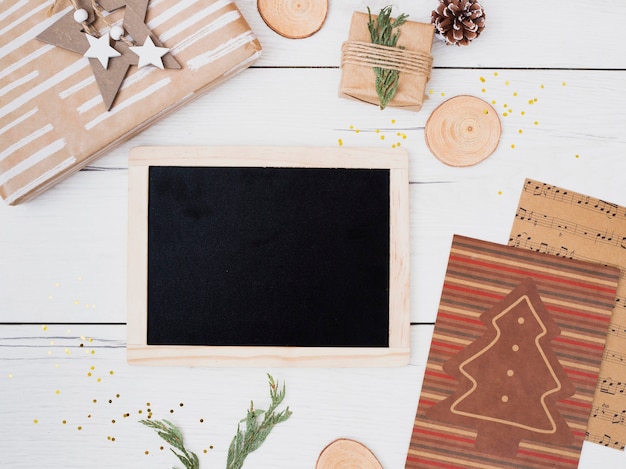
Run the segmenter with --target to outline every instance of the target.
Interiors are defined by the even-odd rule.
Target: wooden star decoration
[[[150,36],[148,36],[143,46],[129,47],[133,52],[138,55],[139,59],[138,67],[142,68],[147,65],[153,65],[161,69],[163,69],[162,57],[169,52],[169,48],[159,47],[155,46]]]
[[[107,110],[110,110],[130,66],[138,64],[139,57],[131,51],[128,45],[122,41],[116,41],[112,47],[120,53],[120,57],[113,57],[108,62],[108,67],[104,67],[98,58],[91,57],[88,59]],[[156,47],[163,47],[156,36],[152,34],[145,21],[149,0],[98,0],[99,5],[107,11],[111,12],[125,7],[123,26],[124,30],[134,39],[137,44],[144,44],[149,36]],[[86,51],[90,49],[90,43],[85,36],[83,25],[74,20],[74,12],[70,11],[56,22],[37,36],[37,40],[84,55]],[[89,24],[94,21],[95,14],[90,0],[75,0],[78,7],[87,11]],[[163,68],[180,69],[180,65],[168,51],[162,58]]]
[[[98,38],[96,38],[86,33],[85,36],[89,43],[90,47],[84,54],[85,57],[98,59],[102,66],[106,69],[108,66],[109,58],[118,57],[122,54],[110,46],[110,37],[108,32]]]

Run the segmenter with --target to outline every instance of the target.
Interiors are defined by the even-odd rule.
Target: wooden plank
[[[137,314],[133,316],[134,320],[128,321],[128,312],[147,312],[148,304],[147,295],[139,295],[134,292],[147,291],[148,283],[147,275],[142,275],[146,270],[148,263],[148,205],[141,202],[148,200],[149,186],[149,175],[142,167],[130,166],[128,172],[128,220],[134,220],[134,224],[128,226],[127,273],[127,316],[126,320],[127,326],[127,344],[144,343],[148,324],[147,314]]]
[[[65,325],[29,326],[3,326],[0,341],[0,382],[3,398],[0,407],[0,419],[11,424],[0,426],[0,437],[6,450],[3,461],[8,467],[49,467],[80,468],[97,459],[97,466],[124,467],[173,467],[178,463],[156,432],[137,423],[151,412],[153,419],[168,419],[180,427],[188,447],[199,455],[201,467],[225,467],[228,446],[252,399],[256,408],[266,409],[270,401],[266,372],[286,386],[285,404],[295,413],[289,420],[277,426],[259,449],[246,460],[246,465],[257,468],[293,469],[295,461],[304,467],[314,467],[318,455],[327,444],[340,436],[358,439],[372,449],[385,467],[402,467],[417,401],[419,381],[424,367],[340,369],[280,368],[249,369],[241,368],[162,368],[130,366],[125,361],[125,326]]]
[[[391,207],[390,218],[390,251],[389,296],[390,300],[389,311],[394,313],[390,321],[389,340],[390,344],[401,349],[408,349],[410,342],[409,329],[404,325],[410,323],[410,306],[409,302],[410,294],[410,215],[407,210],[410,206],[409,197],[408,168],[391,171],[390,178],[390,203]]]
[[[128,152],[133,146],[150,144],[159,145],[227,145],[231,144],[337,146],[340,138],[344,147],[376,147],[385,150],[398,143],[409,152],[411,259],[411,316],[413,323],[434,321],[451,237],[454,232],[496,242],[506,242],[524,177],[531,177],[624,205],[622,168],[626,145],[622,127],[626,110],[626,97],[620,90],[620,72],[569,71],[507,71],[481,70],[452,70],[434,75],[428,88],[434,90],[419,113],[385,110],[337,98],[338,74],[336,70],[251,70],[232,80],[179,113],[169,116],[97,162],[92,171],[82,171],[26,205],[15,207],[0,206],[0,316],[4,322],[125,322],[127,183]],[[451,96],[469,92],[496,104],[504,131],[497,151],[480,165],[467,168],[449,168],[428,153],[421,128],[436,105]],[[314,89],[294,87],[290,83],[309,79],[320,85]],[[306,118],[295,118],[291,102],[307,110]],[[272,106],[272,119],[258,118]],[[238,103],[245,103],[245,112],[232,112]],[[265,91],[258,93],[261,83]]]
[[[407,169],[407,155],[405,151],[388,149],[381,150],[328,147],[293,147],[281,146],[255,147],[239,146],[196,147],[192,146],[160,147],[139,147],[132,150],[129,162],[129,167],[168,166],[188,166],[192,167],[211,166],[250,167],[281,167],[334,168]]]
[[[294,413],[290,420],[276,427],[261,448],[250,456],[246,463],[260,469],[292,469],[294,461],[312,467],[323,448],[338,437],[352,438],[365,444],[373,451],[384,467],[403,468],[433,326],[415,326],[411,328],[412,366],[388,369],[303,369],[289,368],[258,370],[235,368],[230,369],[137,367],[127,365],[124,358],[125,327],[105,325],[48,325],[45,330],[38,325],[3,326],[0,341],[0,377],[3,393],[0,418],[12,424],[0,426],[0,438],[6,449],[3,462],[10,467],[46,467],[83,468],[86,461],[99,460],[98,464],[119,467],[135,466],[170,467],[178,462],[169,451],[158,449],[163,443],[154,432],[137,423],[151,410],[155,419],[167,418],[182,428],[187,446],[198,453],[202,466],[225,467],[227,447],[252,398],[257,408],[266,408],[269,400],[265,370],[286,385],[285,403]],[[579,469],[624,466],[625,453],[585,443]]]
[[[621,28],[608,25],[617,25],[626,23],[626,10],[615,8],[606,0],[597,1],[592,5],[581,0],[545,2],[538,0],[527,0],[522,7],[513,11],[508,3],[495,0],[481,0],[486,16],[485,30],[475,42],[464,48],[447,46],[439,40],[435,40],[432,53],[435,67],[574,68],[626,69],[626,53],[621,36]],[[256,0],[243,0],[236,3],[263,45],[264,51],[256,66],[339,66],[341,44],[347,40],[351,15],[355,11],[366,12],[368,5],[374,14],[390,2],[384,0],[378,0],[354,2],[330,2],[327,19],[320,31],[309,38],[296,40],[285,39],[272,31],[262,20],[256,7]],[[393,11],[408,13],[411,21],[430,22],[430,14],[438,3],[428,0],[400,2]]]

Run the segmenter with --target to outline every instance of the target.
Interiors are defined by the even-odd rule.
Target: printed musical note
[[[609,350],[608,349],[604,352],[603,356],[603,360],[606,361],[624,366],[626,366],[626,354]]]
[[[566,258],[620,267],[620,280],[608,334],[599,378],[593,404],[594,412],[589,421],[587,439],[602,445],[623,450],[626,442],[626,426],[624,422],[626,411],[626,371],[626,208],[617,204],[533,180],[526,179],[509,239],[509,245]]]
[[[617,411],[611,409],[608,405],[605,407],[592,406],[591,418],[596,419],[603,420],[612,424],[610,425],[626,425],[626,409]]]
[[[572,249],[565,246],[561,246],[557,247],[543,242],[539,243],[534,243],[531,237],[525,232],[509,238],[508,245],[530,250],[552,254],[556,256],[571,259],[576,259],[591,262],[598,262],[594,257],[583,256],[578,254],[575,249]],[[626,279],[626,268],[622,268],[620,271],[620,278]],[[626,297],[621,300],[621,306],[626,307]],[[616,306],[620,305],[616,299]]]
[[[618,441],[612,441],[612,437],[608,434],[596,435],[589,432],[585,432],[586,440],[595,443],[608,447],[612,447],[621,450],[625,449],[625,444]]]
[[[539,196],[569,204],[576,205],[581,208],[599,212],[604,214],[609,218],[618,218],[616,217],[626,218],[626,208],[613,203],[570,192],[547,184],[529,180],[527,180],[524,186],[524,190],[532,193],[535,197]]]
[[[615,302],[615,307],[618,308],[618,307],[622,308],[626,308],[626,297],[623,297],[617,296]]]
[[[609,329],[608,333],[613,336],[622,338],[626,338],[626,326],[612,323],[609,325]],[[620,306],[618,300],[619,299],[616,299],[615,304],[615,306]],[[623,303],[623,299],[622,298],[622,303]],[[623,308],[623,304],[621,305]]]
[[[609,229],[602,230],[592,227],[580,225],[575,222],[541,213],[530,211],[520,206],[517,211],[516,216],[520,221],[524,221],[533,224],[534,227],[539,226],[560,231],[561,233],[566,232],[576,236],[583,237],[594,241],[618,246],[626,250],[626,236],[617,235],[612,231],[607,230]]]
[[[598,385],[600,392],[606,394],[614,396],[621,396],[626,397],[626,383],[621,381],[616,381],[609,377],[605,378],[601,376],[598,381]]]

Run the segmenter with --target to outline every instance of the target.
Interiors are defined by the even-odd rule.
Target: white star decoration
[[[102,65],[104,69],[108,69],[108,64],[109,58],[122,56],[119,52],[110,46],[110,39],[108,31],[99,38],[96,38],[88,34],[85,35],[90,45],[89,49],[84,54],[85,57],[98,59]]]
[[[156,66],[161,69],[164,69],[161,57],[168,53],[170,49],[162,47],[156,47],[150,36],[147,36],[143,46],[136,46],[128,48],[134,53],[139,56],[139,60],[138,67],[140,68],[151,64]]]

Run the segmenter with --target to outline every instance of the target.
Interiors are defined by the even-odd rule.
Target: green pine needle
[[[288,407],[277,413],[276,408],[281,404],[285,396],[285,384],[280,388],[272,376],[268,374],[271,403],[268,410],[255,409],[252,400],[245,418],[238,423],[237,432],[230,445],[227,458],[227,469],[241,469],[246,458],[249,454],[258,449],[268,436],[274,426],[287,420],[292,414]],[[155,430],[159,436],[171,446],[170,450],[183,464],[186,469],[199,469],[199,460],[196,454],[185,448],[182,432],[171,421],[164,420],[139,420],[140,423]],[[245,427],[242,431],[241,423],[245,423]]]
[[[390,47],[396,47],[400,32],[400,26],[406,22],[408,15],[403,13],[398,16],[395,20],[392,20],[391,15],[392,6],[383,7],[375,21],[368,6],[368,13],[369,17],[368,26],[372,43]],[[376,77],[375,84],[380,103],[380,110],[384,109],[393,98],[397,90],[399,82],[399,71],[378,67],[373,67]]]
[[[187,450],[184,446],[184,442],[182,432],[174,424],[167,420],[163,419],[162,421],[156,420],[141,420],[140,423],[156,430],[158,435],[169,444],[172,446],[171,450],[178,458],[182,462],[186,469],[199,469],[199,460],[196,454]]]
[[[271,403],[267,411],[255,409],[252,400],[245,418],[241,420],[228,451],[227,462],[227,469],[241,469],[245,460],[248,455],[260,447],[270,433],[274,426],[287,420],[292,414],[288,407],[277,413],[275,412],[277,408],[282,402],[285,396],[285,384],[280,388],[271,375],[268,374]],[[245,422],[245,429],[242,430],[241,424]],[[264,418],[259,422],[260,416]]]

